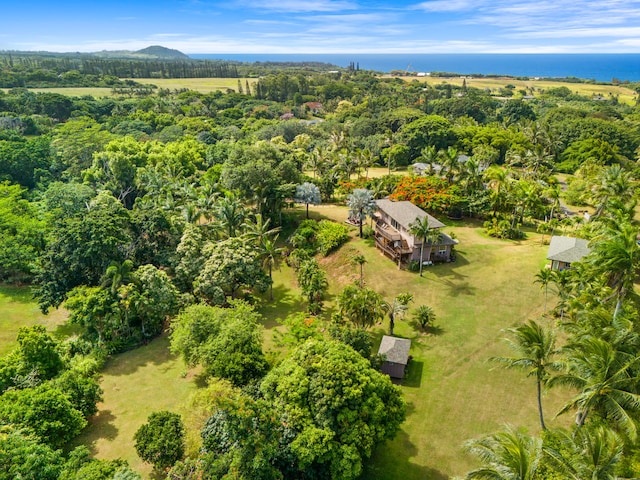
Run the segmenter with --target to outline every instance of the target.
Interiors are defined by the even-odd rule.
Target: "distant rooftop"
[[[552,236],[549,247],[547,257],[548,260],[571,263],[579,261],[588,254],[590,253],[590,249],[588,247],[588,241],[583,239],[570,237],[558,236]]]

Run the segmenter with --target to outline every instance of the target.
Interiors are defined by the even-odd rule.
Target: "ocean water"
[[[446,72],[469,75],[473,74],[560,78],[561,77],[573,77],[611,83],[613,79],[633,81],[640,81],[640,54],[407,54],[191,54],[191,58],[234,60],[244,62],[292,62],[311,61],[328,63],[341,67],[346,67],[352,62],[359,65],[361,69],[388,72],[395,70],[414,72]]]

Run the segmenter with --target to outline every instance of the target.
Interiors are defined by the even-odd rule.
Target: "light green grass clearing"
[[[19,328],[23,326],[43,325],[50,331],[61,336],[65,333],[64,323],[67,317],[67,313],[64,309],[53,310],[47,315],[42,314],[34,300],[32,290],[27,287],[0,286],[0,356],[7,354],[17,345],[16,336]]]

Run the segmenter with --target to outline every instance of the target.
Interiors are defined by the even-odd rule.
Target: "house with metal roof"
[[[404,378],[406,368],[409,361],[409,353],[411,344],[411,340],[384,335],[377,354],[385,356],[385,360],[381,368],[381,371],[393,378]]]
[[[556,270],[562,270],[570,268],[572,263],[577,262],[581,260],[590,253],[587,240],[573,237],[556,236],[552,236],[549,246],[547,258],[551,262],[550,267]]]
[[[437,239],[429,242],[422,248],[423,239],[410,233],[411,227],[417,220],[423,221],[424,218],[428,218],[429,227],[438,230],[446,225],[409,201],[394,201],[387,199],[376,200],[377,210],[374,215],[375,223],[374,231],[377,248],[390,258],[400,264],[415,261],[421,261],[425,264],[431,264],[435,262],[451,262],[453,246],[458,242],[440,231]]]

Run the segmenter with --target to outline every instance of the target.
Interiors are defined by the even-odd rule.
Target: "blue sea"
[[[564,77],[573,77],[610,83],[614,78],[623,81],[640,81],[640,54],[191,54],[191,58],[234,60],[244,62],[295,62],[310,61],[328,63],[341,67],[346,67],[352,62],[359,65],[360,69],[387,72],[394,70],[414,72],[447,72],[468,75],[475,74],[557,78]]]

